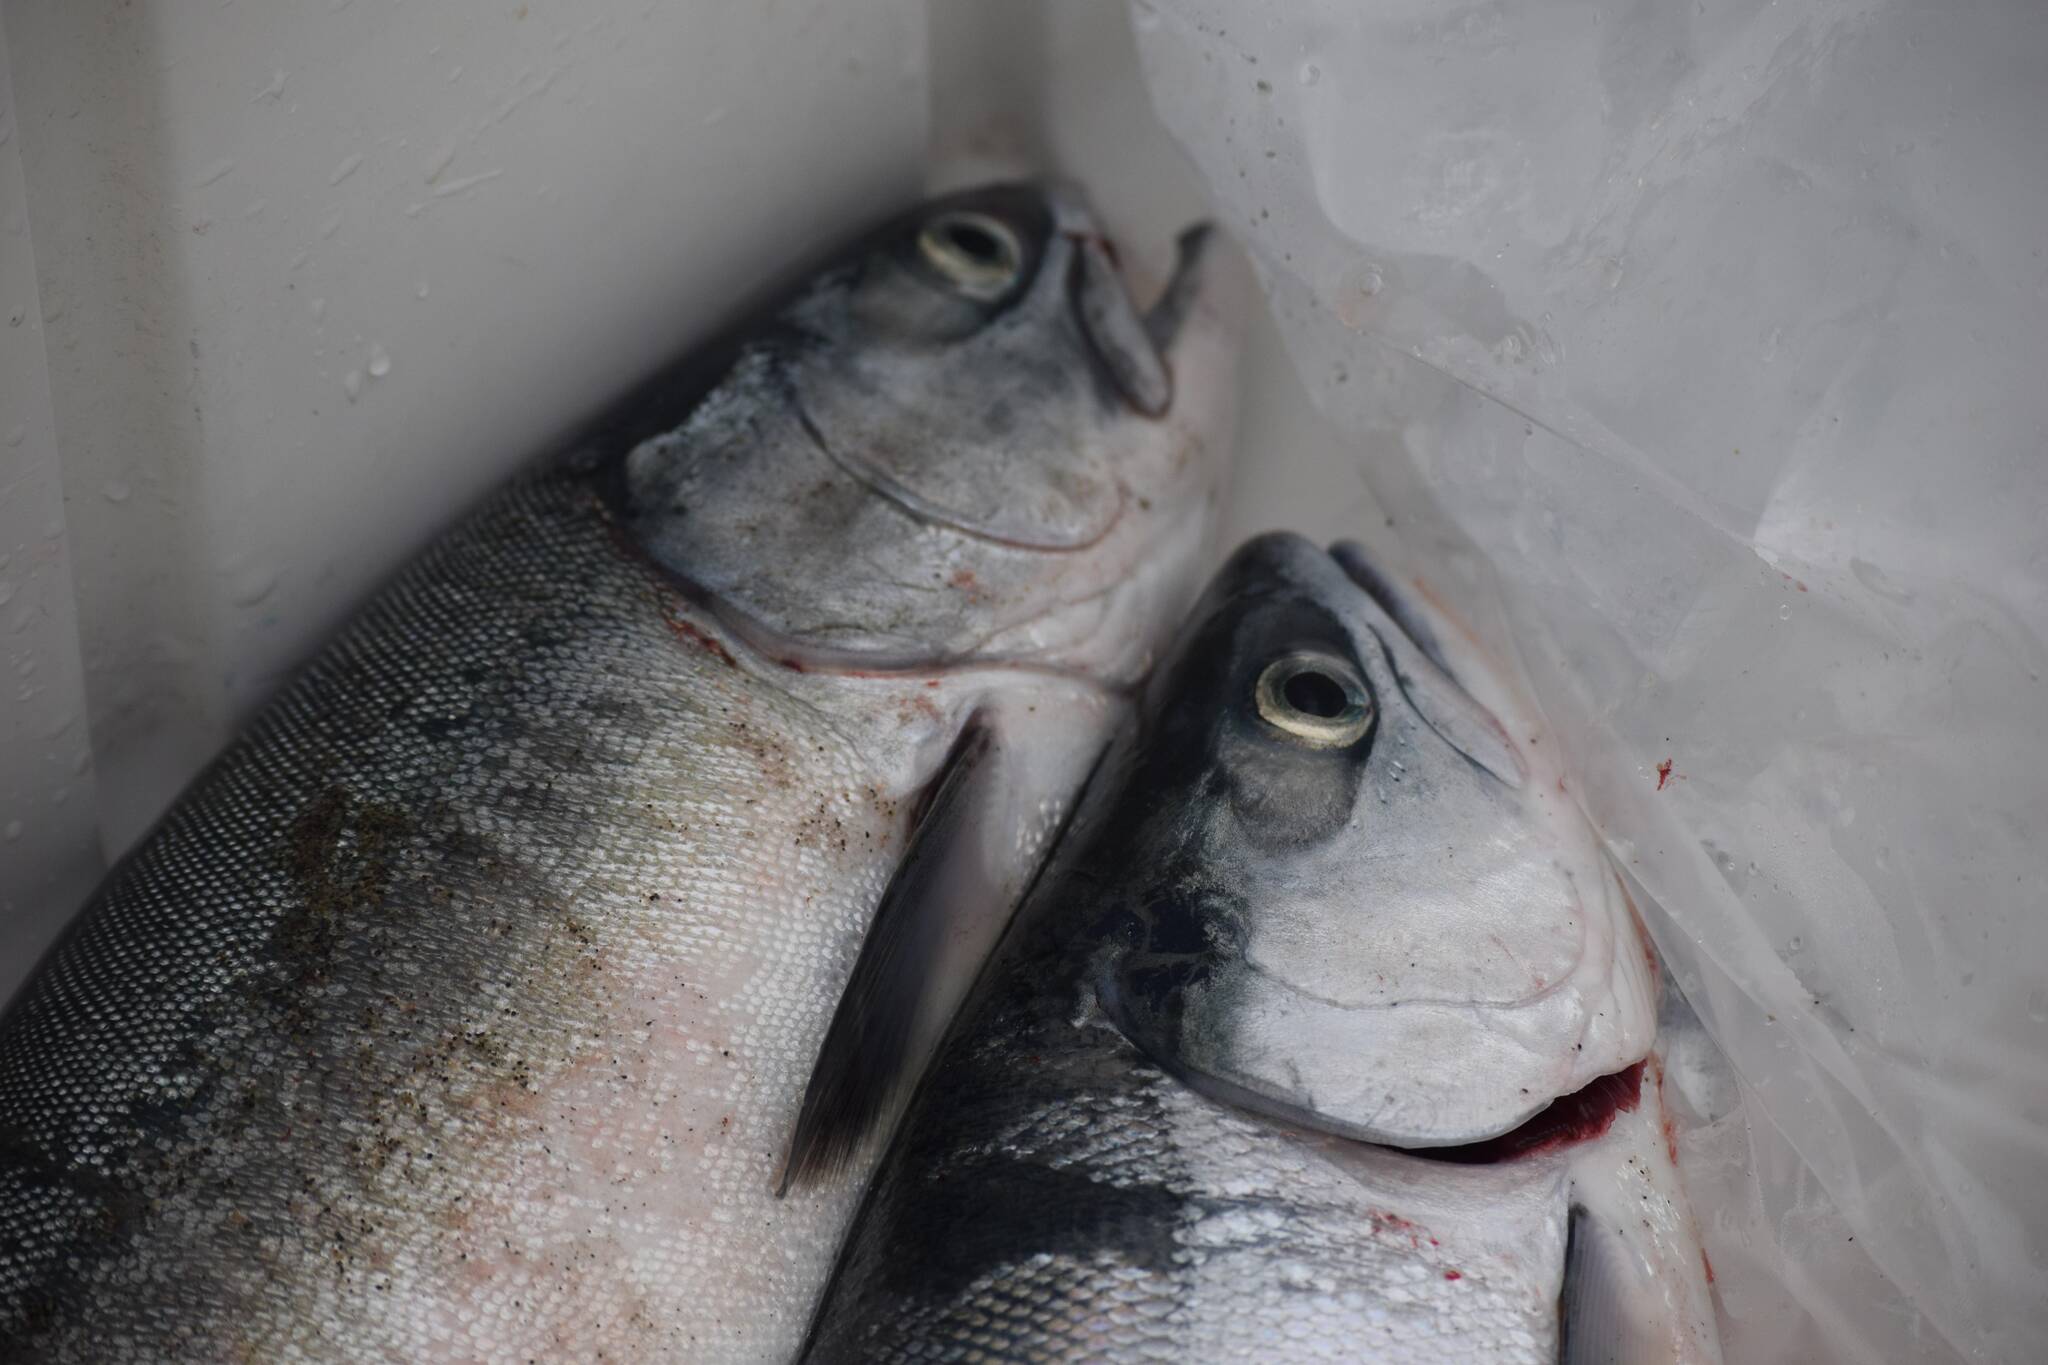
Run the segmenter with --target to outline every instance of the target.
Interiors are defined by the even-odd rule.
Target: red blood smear
[[[1658,776],[1657,790],[1662,791],[1672,775],[1674,761],[1668,758],[1655,765]]]
[[[1460,1146],[1411,1150],[1411,1155],[1460,1164],[1486,1164],[1527,1157],[1602,1136],[1611,1126],[1617,1114],[1635,1110],[1640,1100],[1643,1063],[1639,1062],[1622,1071],[1599,1078],[1577,1092],[1559,1099],[1521,1126],[1495,1138]]]
[[[1457,1281],[1462,1279],[1462,1273],[1454,1269],[1444,1271],[1444,1278],[1448,1281]]]
[[[717,639],[695,625],[672,614],[665,614],[665,619],[671,630],[679,637],[697,644],[729,666],[737,666],[734,657]]]

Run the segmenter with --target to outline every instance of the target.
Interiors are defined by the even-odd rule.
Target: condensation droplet
[[[26,434],[25,426],[16,423],[7,433],[6,442],[9,447],[18,447],[24,442]]]
[[[1312,61],[1302,63],[1298,71],[1297,75],[1298,83],[1304,87],[1311,87],[1317,84],[1321,76],[1320,67]]]
[[[388,354],[380,344],[372,343],[369,349],[367,365],[368,374],[373,378],[380,378],[388,375],[391,369],[391,361]]]
[[[109,503],[122,504],[129,500],[132,490],[126,482],[118,480],[110,480],[103,485],[102,494]]]
[[[1778,617],[1782,620],[1790,620],[1793,614],[1791,606],[1788,604],[1781,604],[1778,610]]]
[[[20,820],[10,820],[0,832],[8,842],[17,841],[23,834],[24,827]]]
[[[2048,987],[2037,987],[2028,997],[2028,1010],[2030,1018],[2036,1022],[2048,1022]]]
[[[1790,938],[1788,945],[1788,950],[1793,953],[1797,953],[1803,950],[1805,946],[1803,936],[1795,935]]]
[[[343,382],[344,391],[348,399],[353,402],[360,394],[363,383],[363,376],[361,371],[352,369],[345,376]]]
[[[416,298],[423,300],[427,299],[429,295],[429,285],[427,281],[423,279],[417,283],[415,291]]]

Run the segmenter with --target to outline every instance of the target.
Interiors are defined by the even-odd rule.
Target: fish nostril
[[[1335,679],[1319,671],[1305,670],[1289,677],[1282,689],[1286,701],[1298,711],[1324,720],[1341,714],[1349,702],[1345,690]]]

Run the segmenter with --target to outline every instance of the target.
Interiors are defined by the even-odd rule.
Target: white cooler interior
[[[2040,151],[2048,18],[2026,3],[1947,8],[1752,0],[1719,9],[1544,0],[1528,6],[1183,0],[1147,5],[820,0],[770,5],[564,0],[262,4],[11,0],[0,6],[0,751],[0,997],[104,869],[363,595],[478,495],[659,361],[729,320],[789,266],[925,188],[1031,167],[1085,182],[1126,254],[1157,276],[1180,223],[1215,212],[1251,247],[1274,308],[1253,325],[1228,542],[1272,525],[1362,538],[1469,618],[1542,704],[1665,956],[1742,1078],[1740,1104],[1684,1133],[1687,1174],[1719,1280],[1730,1360],[2024,1360],[2047,1338],[2048,920],[2041,916],[2045,668],[2048,168]]]

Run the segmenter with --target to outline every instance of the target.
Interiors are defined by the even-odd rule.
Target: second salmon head
[[[1403,1148],[1451,1148],[1509,1133],[1557,1099],[1643,1059],[1655,1034],[1654,986],[1637,926],[1587,824],[1528,783],[1516,747],[1494,718],[1439,663],[1428,626],[1350,546],[1330,554],[1293,535],[1254,539],[1219,572],[1149,685],[1117,789],[1144,794],[1096,820],[1060,886],[1088,900],[1101,943],[1095,987],[1120,1030],[1158,1063],[1209,1094],[1318,1130]]]
[[[882,226],[737,339],[729,365],[674,426],[638,435],[613,479],[616,506],[631,536],[686,591],[767,656],[794,667],[889,670],[1014,661],[1133,682],[1190,598],[1209,543],[1231,438],[1237,321],[1249,289],[1243,259],[1207,226],[1182,232],[1171,279],[1141,310],[1084,198],[1070,187],[1011,183],[939,198]]]

